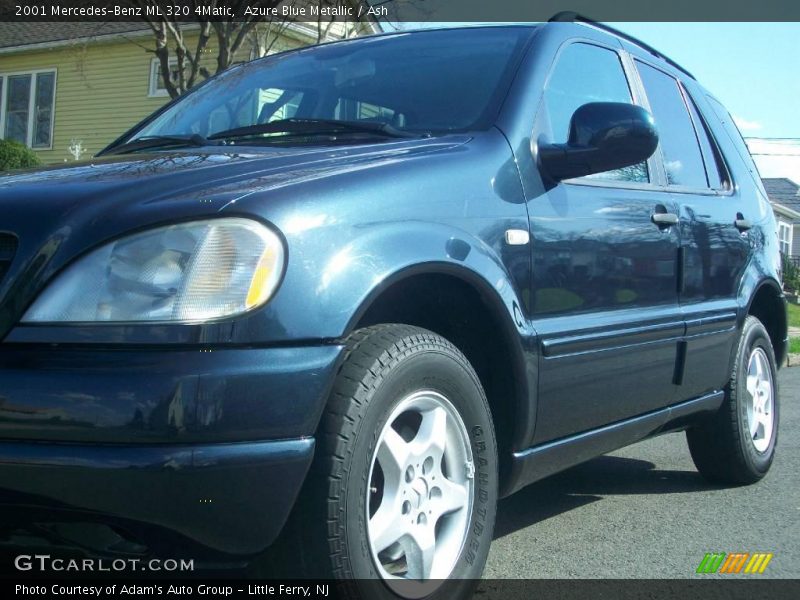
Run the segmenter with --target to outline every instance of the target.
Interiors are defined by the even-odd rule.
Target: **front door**
[[[669,404],[673,398],[676,357],[684,326],[678,302],[678,270],[679,226],[653,222],[655,212],[677,218],[679,208],[672,196],[656,189],[655,161],[544,187],[546,192],[528,202],[532,252],[532,302],[533,325],[539,335],[541,351],[535,443],[541,443],[659,409]],[[561,48],[550,74],[535,126],[536,140],[563,144],[567,140],[570,118],[577,107],[590,102],[637,102],[618,49],[593,43],[575,42]]]

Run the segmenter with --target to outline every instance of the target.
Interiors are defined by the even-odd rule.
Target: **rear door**
[[[677,278],[678,226],[658,226],[651,220],[654,213],[678,214],[678,204],[672,196],[659,190],[660,177],[658,161],[652,160],[639,165],[547,186],[544,194],[528,202],[533,260],[531,304],[535,328],[541,341],[538,405],[535,444],[636,416],[668,405],[674,396],[673,381],[677,347],[684,329],[678,301]],[[570,118],[579,105],[597,101],[639,103],[637,87],[629,83],[632,65],[611,42],[575,41],[562,45],[546,82],[543,99],[537,114],[534,135],[540,142],[563,143],[567,140]]]
[[[758,215],[746,215],[740,196],[736,193],[718,146],[694,99],[679,79],[638,57],[635,62],[652,113],[661,136],[660,149],[665,169],[667,188],[673,201],[680,205],[681,239],[679,273],[679,296],[687,327],[686,338],[680,349],[681,358],[676,379],[676,401],[690,399],[719,388],[727,378],[729,356],[735,333],[738,287],[750,253],[748,221]]]

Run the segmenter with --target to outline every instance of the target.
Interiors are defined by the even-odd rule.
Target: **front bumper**
[[[154,553],[191,553],[199,547],[233,555],[257,553],[270,544],[279,533],[293,505],[313,456],[314,438],[244,443],[174,446],[108,446],[44,443],[0,442],[0,507],[6,527],[15,528],[77,522],[106,525]]]
[[[164,347],[92,346],[48,346],[0,343],[0,439],[115,443],[161,443],[228,442],[295,438],[314,435],[342,347],[336,345],[266,348],[203,347],[195,349],[168,349]]]
[[[192,543],[217,552],[240,555],[257,553],[269,545],[280,531],[296,499],[313,456],[313,438],[342,348],[332,345],[259,349],[250,348],[202,349],[55,347],[2,344],[0,348],[0,516],[0,526],[15,527],[30,522],[85,521],[109,525],[151,548]]]

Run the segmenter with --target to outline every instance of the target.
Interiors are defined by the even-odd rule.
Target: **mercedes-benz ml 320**
[[[170,555],[253,557],[283,535],[292,563],[315,575],[355,579],[377,591],[405,596],[466,594],[482,570],[491,544],[497,499],[571,465],[656,434],[684,430],[697,470],[713,481],[751,484],[766,475],[775,454],[779,415],[776,372],[786,353],[787,326],[774,218],[753,162],[727,111],[687,71],[643,43],[597,24],[555,22],[542,25],[461,28],[382,35],[296,50],[235,66],[162,108],[90,160],[0,177],[0,499],[5,527],[73,521],[105,527],[124,542],[116,547]]]

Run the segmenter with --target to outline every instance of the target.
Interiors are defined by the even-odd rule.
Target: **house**
[[[15,139],[31,147],[45,164],[74,160],[78,153],[85,158],[93,155],[170,99],[164,87],[159,64],[151,50],[155,47],[154,36],[146,23],[140,22],[42,22],[0,23],[0,138]],[[233,62],[250,60],[264,51],[264,31],[275,30],[268,46],[270,53],[316,43],[318,39],[319,23],[262,24],[260,40],[255,36],[241,47]],[[216,59],[213,37],[202,59],[213,73]],[[345,26],[337,24],[325,30],[324,40],[341,38]],[[357,24],[359,34],[380,32],[378,23]],[[186,33],[190,48],[193,33],[190,28]]]
[[[764,178],[763,182],[778,223],[778,232],[780,249],[781,253],[794,259],[800,264],[800,186],[788,178]]]

